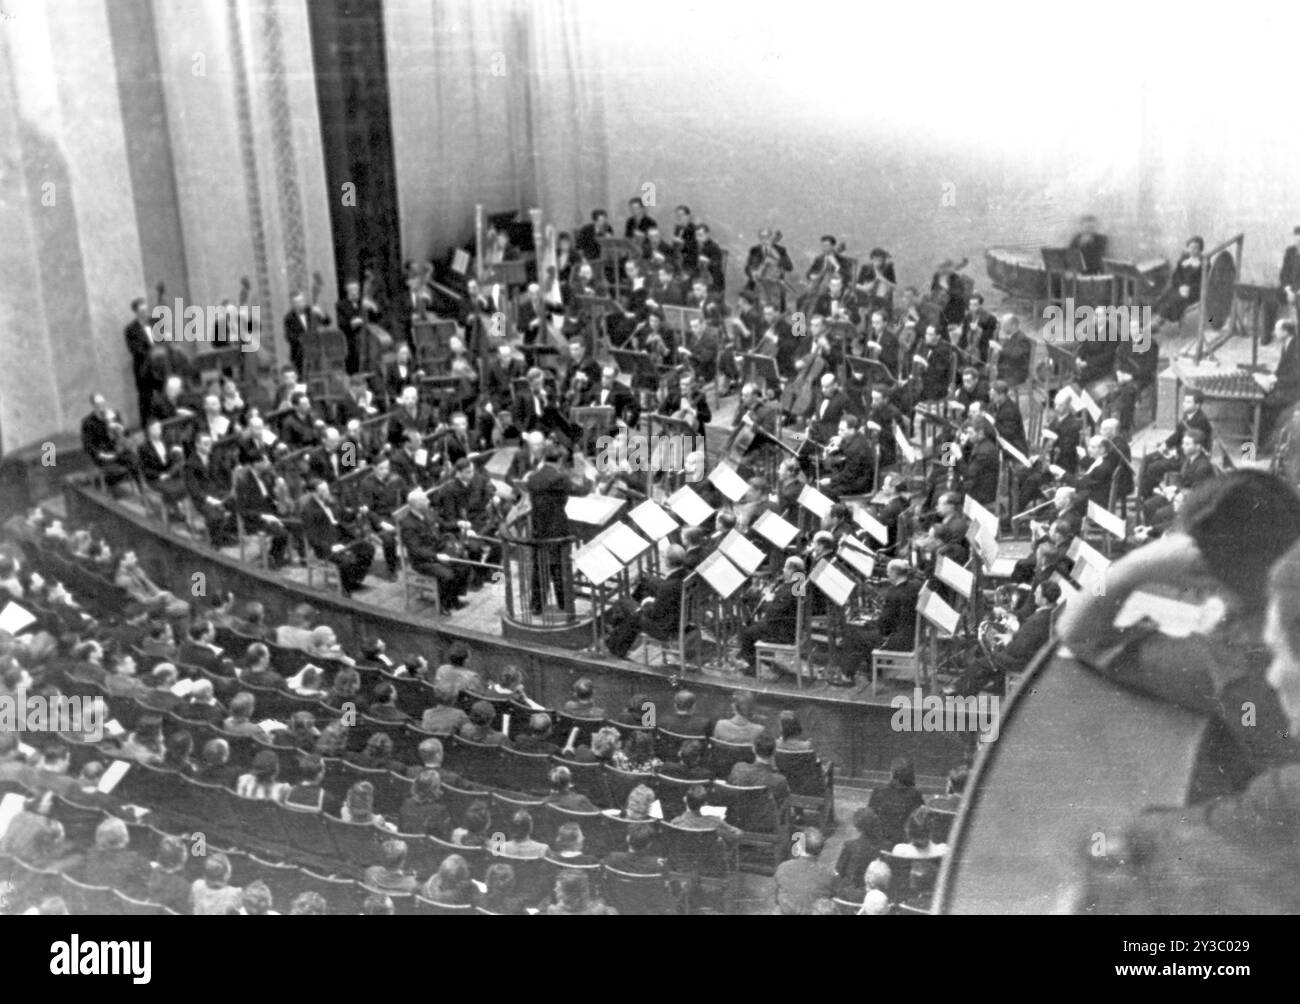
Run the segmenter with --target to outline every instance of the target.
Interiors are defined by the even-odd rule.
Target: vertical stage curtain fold
[[[607,159],[599,66],[592,60],[595,47],[585,44],[583,26],[572,1],[484,3],[471,0],[394,3],[385,10],[391,99],[403,252],[408,257],[440,256],[472,237],[474,205],[481,203],[489,212],[540,206],[548,218],[566,229],[579,222],[592,206],[603,201]]]

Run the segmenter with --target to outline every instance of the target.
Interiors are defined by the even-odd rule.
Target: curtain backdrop
[[[479,0],[397,0],[385,8],[391,100],[403,248],[407,257],[426,257],[468,240],[473,234],[474,205],[481,203],[487,212],[541,207],[547,220],[566,226],[604,198],[608,159],[598,47],[587,42],[581,9],[573,0],[486,2]]]

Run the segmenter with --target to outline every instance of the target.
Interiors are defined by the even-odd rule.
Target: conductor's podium
[[[1200,770],[1211,770],[1218,724],[1209,717],[1124,688],[1062,652],[1043,652],[1003,712],[1000,736],[981,750],[964,804],[950,838],[950,854],[940,875],[935,912],[959,914],[1039,914],[1072,912],[1080,908],[1089,853],[1101,853],[1118,838],[1135,815],[1150,806],[1174,807],[1186,804]]]

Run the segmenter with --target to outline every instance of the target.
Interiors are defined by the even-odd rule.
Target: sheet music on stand
[[[503,447],[494,451],[484,464],[484,468],[487,473],[495,478],[503,480],[507,478],[519,449],[518,447]]]
[[[853,539],[847,536],[842,539],[840,548],[836,556],[843,560],[859,574],[865,578],[871,578],[874,572],[875,557],[867,551],[856,546],[849,546],[844,543]]]
[[[630,564],[651,547],[651,543],[625,523],[615,523],[597,538],[625,565]]]
[[[657,543],[678,529],[678,524],[665,510],[652,500],[648,499],[629,512],[629,517],[653,542]]]
[[[847,603],[856,585],[851,578],[833,564],[832,560],[823,558],[810,575],[809,580],[821,590],[832,603],[841,608]]]
[[[888,544],[888,529],[869,510],[853,504],[851,508],[854,522],[882,545]]]
[[[752,525],[752,529],[780,549],[785,549],[798,533],[797,528],[780,516],[770,510],[765,510]]]
[[[828,515],[833,504],[831,499],[811,485],[805,485],[801,491],[798,500],[798,504],[820,520]]]
[[[574,552],[573,562],[578,571],[594,585],[601,585],[613,576],[623,570],[623,566],[616,556],[598,539],[594,539]]]
[[[960,617],[957,611],[926,586],[918,595],[917,608],[918,612],[936,628],[945,634],[950,635],[955,634],[960,622]]]
[[[1126,535],[1126,525],[1124,519],[1104,508],[1094,501],[1090,500],[1087,504],[1087,517],[1115,537],[1123,541]]]
[[[964,497],[962,511],[972,522],[977,524],[995,537],[997,533],[998,523],[997,517],[989,510],[975,500],[970,495]]]
[[[765,559],[764,553],[736,530],[732,528],[719,544],[717,550],[739,567],[748,575],[753,575],[762,564]]]
[[[996,440],[1000,448],[1017,463],[1027,468],[1032,466],[1028,458],[1021,451],[1000,435],[996,435]]]
[[[572,521],[593,526],[603,526],[618,513],[625,503],[625,500],[592,493],[581,496],[570,496],[566,502],[565,515]]]
[[[749,577],[733,564],[721,552],[715,551],[701,562],[696,570],[700,576],[714,591],[721,599],[727,599],[746,583]]]
[[[710,473],[708,479],[719,491],[725,497],[733,502],[738,502],[749,491],[749,485],[737,472],[734,467],[724,462],[719,462]]]
[[[709,519],[716,512],[688,485],[684,485],[666,499],[665,504],[670,511],[689,526],[699,526]]]
[[[940,580],[953,588],[964,597],[970,599],[974,586],[974,576],[972,572],[948,557],[940,555],[936,563],[936,577]]]

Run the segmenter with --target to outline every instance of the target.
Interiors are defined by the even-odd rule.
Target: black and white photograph
[[[0,915],[58,917],[4,926],[34,940],[15,970],[170,985],[190,916],[990,917],[956,959],[1056,937],[1036,916],[1096,918],[1087,978],[1258,976],[1268,916],[1300,913],[1300,9],[1283,4],[955,2],[919,6],[808,0],[0,0]],[[879,919],[872,944],[918,947],[917,925]],[[255,944],[223,927],[212,946]]]

